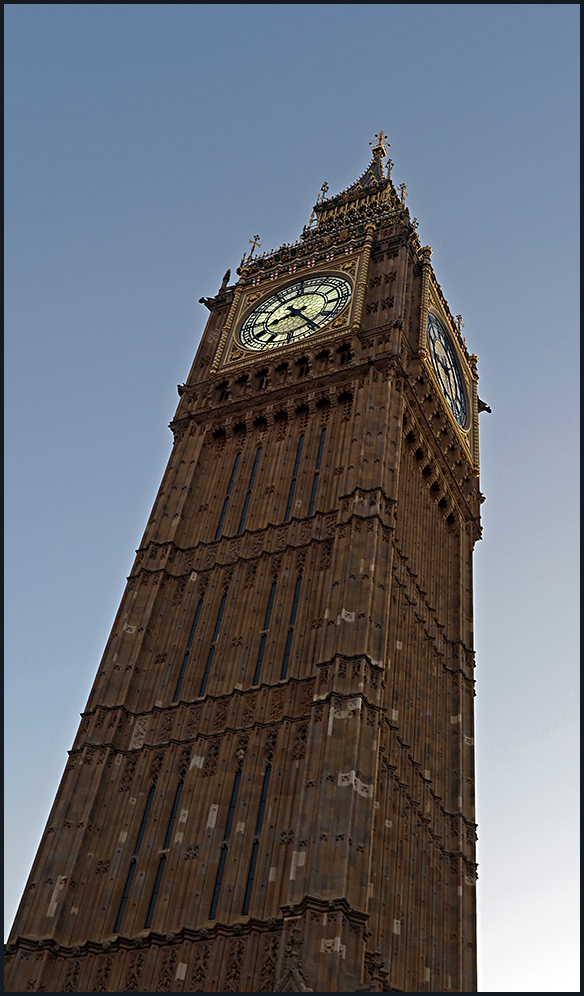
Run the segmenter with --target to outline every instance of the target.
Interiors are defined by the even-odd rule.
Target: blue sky
[[[198,299],[216,292],[227,267],[234,271],[256,231],[265,250],[297,238],[325,179],[333,192],[350,184],[365,168],[376,131],[389,134],[394,182],[408,184],[408,203],[453,313],[463,314],[468,347],[479,355],[480,395],[494,410],[480,416],[484,535],[475,556],[479,952],[480,992],[577,992],[577,627],[578,605],[577,437],[578,4],[461,5],[7,4],[6,10],[6,512],[6,914],[9,928],[168,455],[177,384],[185,380],[206,318]]]

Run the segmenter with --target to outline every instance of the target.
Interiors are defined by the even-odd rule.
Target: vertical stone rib
[[[427,328],[429,305],[431,270],[431,255],[432,251],[431,247],[427,246],[422,248],[422,285],[420,315],[420,323],[418,355],[422,358],[428,355],[427,332]]]

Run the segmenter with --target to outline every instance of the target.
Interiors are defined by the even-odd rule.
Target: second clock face
[[[428,338],[433,364],[443,392],[454,417],[461,428],[465,428],[467,420],[467,412],[462,379],[446,332],[436,317],[431,312],[428,316]]]
[[[336,317],[348,303],[352,292],[351,283],[342,277],[323,275],[302,280],[275,293],[258,305],[245,320],[239,332],[240,343],[249,349],[264,350],[294,343],[318,331]]]

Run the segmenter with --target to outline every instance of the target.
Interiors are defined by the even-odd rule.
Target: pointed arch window
[[[293,603],[287,635],[284,655],[281,672],[280,680],[284,680],[287,676],[295,627],[299,601],[300,592],[303,575],[299,574],[296,581]]]
[[[259,685],[261,671],[272,613],[276,590],[277,582],[274,580],[271,587],[265,616],[264,623],[253,681],[253,685]]]
[[[245,523],[251,499],[252,491],[262,450],[261,445],[257,451],[250,479],[242,513],[238,529],[238,535],[240,535],[244,532]]]
[[[295,492],[300,463],[305,436],[302,434],[299,440],[290,488],[285,516],[285,522],[289,521],[291,514],[293,500]]]
[[[227,857],[229,844],[242,774],[241,766],[236,773],[229,806],[228,815],[224,832],[222,846],[216,878],[209,914],[209,919],[212,920],[216,918]]]
[[[215,541],[220,538],[227,511],[232,490],[241,455],[239,451],[236,456],[232,472],[223,504],[222,510],[215,537]]]
[[[203,696],[205,692],[220,631],[222,619],[228,595],[228,591],[224,591],[221,601],[217,617],[211,645],[209,650],[205,668],[199,693],[199,696]]]
[[[271,771],[271,765],[269,762],[265,771],[263,782],[259,808],[256,824],[251,856],[242,911],[242,915],[246,915],[249,912],[256,870],[257,859],[260,843],[259,838],[261,834],[268,793]]]

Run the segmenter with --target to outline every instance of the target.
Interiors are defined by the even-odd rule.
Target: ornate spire
[[[375,136],[375,141],[370,143],[372,155],[371,161],[361,176],[348,187],[336,194],[331,194],[328,183],[323,183],[307,225],[303,229],[298,246],[282,246],[276,251],[253,256],[253,251],[259,244],[258,235],[251,241],[252,249],[243,259],[237,272],[241,275],[243,271],[255,273],[272,264],[279,264],[284,260],[295,256],[299,246],[316,248],[324,240],[329,241],[341,235],[344,240],[351,235],[362,235],[368,227],[379,228],[388,223],[400,222],[409,226],[415,250],[420,250],[419,241],[405,205],[406,190],[402,183],[401,199],[391,177],[393,161],[386,155],[390,145],[384,132],[380,130]]]
[[[386,179],[384,174],[383,161],[387,154],[386,146],[390,148],[390,143],[386,141],[387,137],[382,130],[374,137],[378,140],[374,146],[372,141],[369,143],[372,148],[373,159],[362,176],[345,191],[350,194],[360,189],[365,191],[373,185],[383,183]]]
[[[377,143],[374,147],[372,142],[368,143],[372,146],[372,150],[374,158],[384,158],[387,154],[385,146],[384,141],[387,137],[382,130],[374,136],[377,139]],[[390,143],[387,143],[388,147],[390,147]]]

